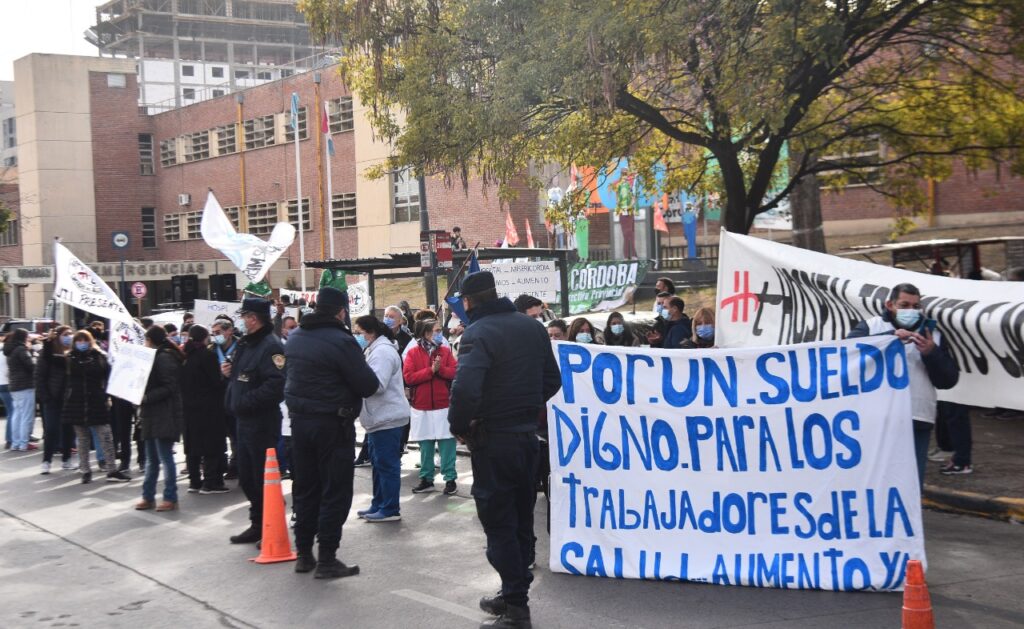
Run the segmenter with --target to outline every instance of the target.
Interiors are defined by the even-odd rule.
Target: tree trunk
[[[793,233],[793,245],[805,249],[821,252],[826,252],[826,248],[822,220],[819,182],[815,175],[805,175],[797,182],[789,196],[792,215]],[[798,163],[802,156],[795,154],[792,158],[793,163]]]
[[[722,225],[728,232],[745,235],[749,233],[752,220],[746,206],[746,187],[742,170],[735,155],[720,156],[716,154],[722,171],[725,199],[725,203],[723,208]]]

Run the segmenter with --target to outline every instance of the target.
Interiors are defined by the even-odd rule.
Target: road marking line
[[[474,610],[418,591],[406,589],[391,592],[392,594],[413,600],[434,608],[476,622],[480,622],[483,612]]]

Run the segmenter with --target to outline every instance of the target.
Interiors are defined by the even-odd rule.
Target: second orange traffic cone
[[[263,524],[261,546],[261,552],[259,556],[250,560],[260,564],[290,561],[296,560],[297,556],[292,552],[284,508],[284,501],[281,486],[281,477],[274,447],[266,450],[265,478],[263,492]]]
[[[935,629],[933,611],[927,586],[925,582],[922,564],[919,560],[909,560],[907,564],[902,613],[902,629]]]

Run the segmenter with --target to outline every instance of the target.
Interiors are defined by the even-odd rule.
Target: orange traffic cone
[[[925,582],[922,564],[919,560],[909,560],[907,565],[906,572],[902,613],[902,629],[935,629],[933,611],[927,586]]]
[[[263,525],[260,556],[249,560],[262,564],[297,560],[296,554],[292,552],[284,509],[284,501],[281,486],[281,478],[274,448],[268,448],[266,453],[265,476],[263,493]]]

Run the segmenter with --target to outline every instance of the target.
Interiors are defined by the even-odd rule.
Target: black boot
[[[339,561],[336,558],[332,557],[326,560],[321,559],[317,562],[314,577],[317,579],[332,579],[358,575],[360,570],[358,565],[349,566]]]
[[[301,550],[301,549],[297,551],[297,561],[295,565],[295,573],[307,573],[313,571],[317,565],[317,561],[313,554],[312,549]]]
[[[251,526],[241,533],[230,537],[230,542],[233,544],[247,544],[259,542],[261,539],[261,526],[253,524]]]
[[[502,595],[501,590],[500,589],[494,597],[484,597],[480,599],[479,605],[480,609],[492,616],[501,616],[507,611],[507,605]]]
[[[529,608],[526,606],[519,606],[506,604],[506,610],[502,615],[495,619],[486,621],[480,625],[481,629],[490,629],[494,628],[505,629],[532,629],[532,625],[531,621]]]

